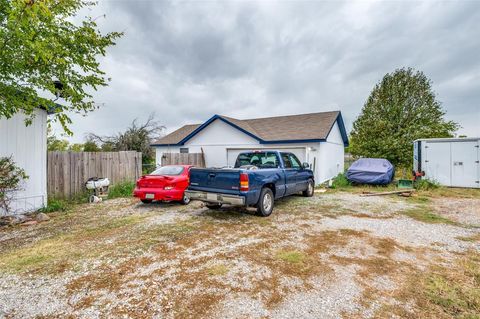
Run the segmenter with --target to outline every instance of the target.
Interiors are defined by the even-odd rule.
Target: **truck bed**
[[[240,173],[244,170],[238,169],[205,168],[192,168],[190,172],[190,185],[189,189],[194,190],[198,190],[217,193],[235,194],[236,195],[240,193],[239,187],[240,183]]]

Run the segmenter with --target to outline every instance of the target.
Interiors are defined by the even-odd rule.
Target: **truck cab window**
[[[247,165],[251,165],[255,166],[259,168],[276,168],[279,166],[279,162],[276,153],[272,152],[255,152],[251,153],[240,153],[235,164],[236,168]]]
[[[293,168],[290,158],[288,153],[281,153],[282,159],[284,163],[284,167],[287,168]]]
[[[289,156],[292,167],[297,169],[301,167],[300,161],[298,159],[294,154],[289,154]]]

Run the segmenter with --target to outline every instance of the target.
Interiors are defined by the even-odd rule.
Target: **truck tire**
[[[272,213],[274,204],[274,198],[272,190],[266,187],[261,190],[261,191],[258,202],[257,203],[257,212],[259,216],[265,217],[269,216]]]
[[[302,193],[304,197],[312,197],[314,194],[314,183],[312,179],[309,179],[308,182],[307,189],[304,191]]]
[[[210,209],[218,209],[222,207],[222,204],[217,204],[209,203],[204,205],[206,206],[206,207]]]

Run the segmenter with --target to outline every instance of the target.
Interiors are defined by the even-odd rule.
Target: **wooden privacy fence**
[[[47,189],[48,195],[53,197],[68,198],[85,191],[85,182],[91,177],[107,177],[112,185],[118,182],[127,181],[134,181],[140,177],[142,172],[142,153],[134,151],[122,151],[120,152],[48,152],[47,161]]]
[[[179,164],[188,165],[193,165],[197,167],[205,167],[204,157],[203,153],[163,153],[161,163],[162,166],[167,165],[181,165]]]

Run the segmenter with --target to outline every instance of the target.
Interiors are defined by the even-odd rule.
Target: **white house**
[[[240,152],[251,150],[272,149],[294,152],[301,161],[309,163],[314,173],[316,184],[324,182],[334,177],[344,170],[344,147],[348,145],[348,140],[342,116],[340,111],[326,112],[241,120],[219,115],[215,115],[202,124],[186,125],[158,140],[152,145],[156,150],[156,164],[161,166],[163,153],[199,153],[204,152],[206,167],[216,167],[233,166],[237,156]]]
[[[43,207],[47,204],[47,143],[47,112],[39,108],[35,110],[35,117],[29,126],[25,126],[25,115],[18,113],[9,119],[4,118],[0,118],[0,157],[12,157],[18,166],[24,169],[29,178],[22,184],[22,190],[17,192],[14,200],[11,204],[11,209],[13,213],[19,213],[37,210]],[[5,214],[5,212],[0,211],[0,215]]]

